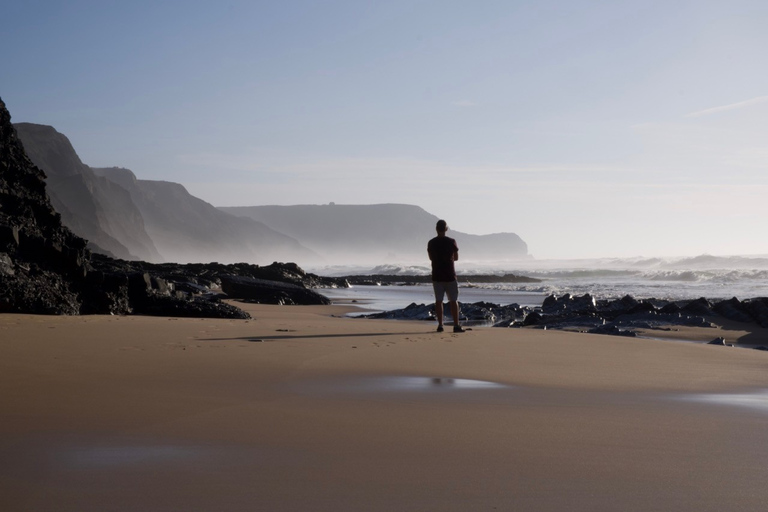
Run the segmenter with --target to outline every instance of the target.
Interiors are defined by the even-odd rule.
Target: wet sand
[[[768,415],[768,352],[656,340],[623,338],[551,331],[478,328],[463,334],[433,333],[433,324],[344,318],[345,307],[291,307],[244,305],[256,318],[250,321],[132,317],[48,317],[0,314],[0,502],[3,510],[111,511],[308,510],[427,511],[524,510],[762,510],[767,498],[768,448],[763,441]],[[688,339],[762,340],[765,333],[734,326],[724,330],[684,330],[666,334]]]

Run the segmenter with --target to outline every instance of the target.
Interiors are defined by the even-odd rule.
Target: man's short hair
[[[436,230],[440,232],[446,232],[448,228],[445,220],[438,220],[437,224],[436,225]]]

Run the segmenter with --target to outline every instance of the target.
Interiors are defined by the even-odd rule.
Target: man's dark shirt
[[[428,241],[428,252],[432,267],[432,281],[445,282],[450,282],[456,280],[457,276],[455,271],[453,258],[454,254],[458,252],[458,247],[455,240],[446,236],[438,236]]]

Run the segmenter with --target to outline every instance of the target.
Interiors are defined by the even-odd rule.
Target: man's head
[[[436,224],[436,231],[443,234],[449,229],[445,220],[439,220]]]

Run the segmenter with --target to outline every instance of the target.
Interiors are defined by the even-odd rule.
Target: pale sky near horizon
[[[0,94],[15,121],[48,124],[67,135],[86,165],[130,167],[139,178],[174,181],[213,205],[409,203],[446,219],[454,229],[470,233],[515,232],[525,240],[533,257],[554,258],[768,254],[768,29],[768,2],[752,0],[710,1],[478,1],[420,0],[375,2],[355,0],[319,1],[127,2],[27,1],[2,7]]]

